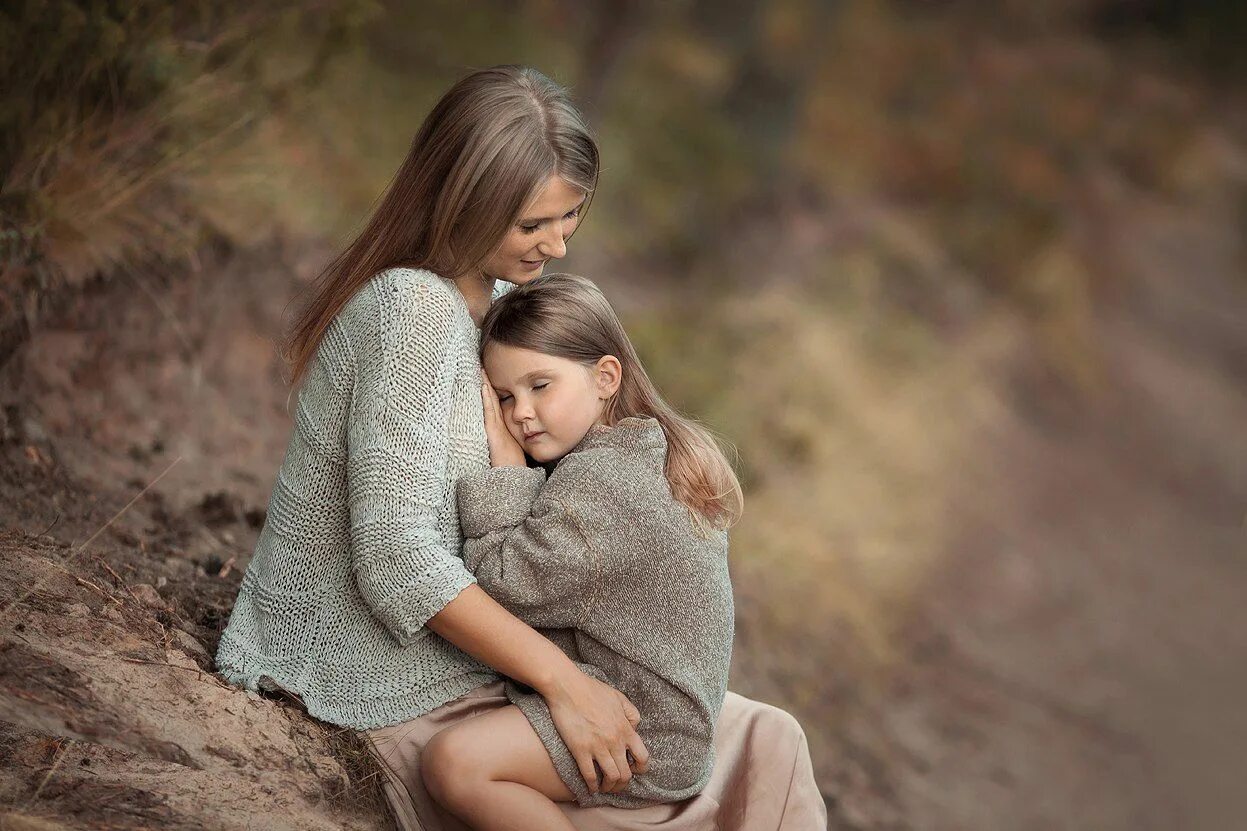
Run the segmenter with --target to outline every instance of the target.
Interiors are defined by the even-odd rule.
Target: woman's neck
[[[491,302],[495,279],[484,276],[478,272],[464,275],[454,279],[454,283],[464,299],[471,317],[479,328]]]

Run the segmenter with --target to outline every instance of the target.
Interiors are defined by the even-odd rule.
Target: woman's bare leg
[[[521,711],[512,705],[471,719],[442,731],[430,739],[421,756],[421,773],[427,790],[440,804],[479,831],[535,831],[542,830],[575,831],[555,802],[573,802],[574,797],[560,778],[543,744]]]

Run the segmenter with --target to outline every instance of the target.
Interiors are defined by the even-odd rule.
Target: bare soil
[[[1102,383],[1094,396],[1069,397],[1031,355],[1014,355],[989,382],[1001,416],[978,426],[977,451],[947,478],[956,537],[943,553],[909,618],[901,661],[882,678],[857,679],[836,664],[854,649],[850,634],[829,625],[822,641],[774,651],[748,638],[752,616],[776,600],[741,587],[742,663],[768,672],[733,676],[738,690],[790,706],[806,727],[835,828],[1230,828],[1244,812],[1239,750],[1247,741],[1247,623],[1244,524],[1247,488],[1247,291],[1230,223],[1143,207],[1110,237],[1124,242],[1104,255],[1137,277],[1096,307]],[[260,526],[290,424],[274,343],[285,305],[328,253],[314,245],[278,240],[252,251],[206,250],[193,272],[135,272],[89,287],[0,368],[0,763],[0,827],[7,829],[126,828],[388,828],[373,771],[351,732],[320,725],[286,702],[229,688],[211,671],[211,658]],[[826,678],[818,694],[783,700],[786,675]],[[1190,251],[1210,252],[1192,268]]]

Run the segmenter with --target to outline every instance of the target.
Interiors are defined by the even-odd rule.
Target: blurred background
[[[529,63],[570,87],[597,132],[605,159],[600,192],[560,267],[601,283],[668,398],[734,444],[748,504],[731,549],[739,615],[732,688],[790,710],[804,725],[833,829],[1241,828],[1247,683],[1247,178],[1247,5],[1213,0],[889,0],[590,0],[198,2],[30,0],[0,10],[0,178],[0,551],[0,823],[12,828],[250,827],[381,828],[374,779],[349,736],[312,723],[287,706],[226,689],[205,671],[254,543],[290,427],[279,338],[310,281],[369,213],[435,98],[467,70],[500,63]]]

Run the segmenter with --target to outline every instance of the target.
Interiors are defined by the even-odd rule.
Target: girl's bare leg
[[[473,718],[442,731],[430,740],[421,754],[421,773],[429,794],[448,810],[479,831],[574,831],[574,827],[554,802],[574,802],[574,797],[560,778],[542,742],[520,710],[512,705]]]

